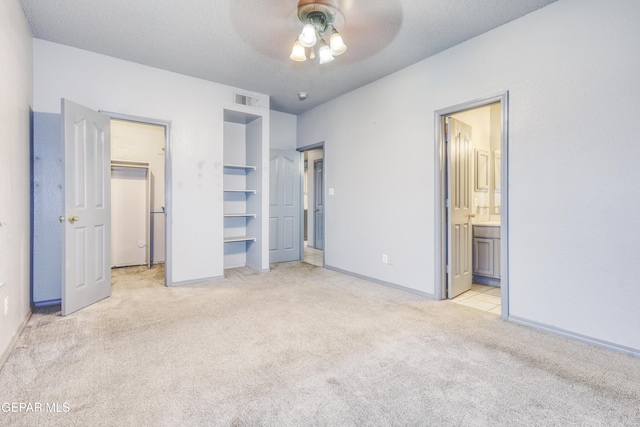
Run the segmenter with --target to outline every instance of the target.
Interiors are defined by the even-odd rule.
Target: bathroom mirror
[[[475,191],[488,191],[489,187],[489,153],[485,150],[480,150],[476,149],[475,152]]]

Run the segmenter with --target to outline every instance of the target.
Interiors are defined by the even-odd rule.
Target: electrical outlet
[[[388,262],[388,256],[387,254],[383,254],[382,257],[382,262],[383,264],[387,264]]]
[[[9,304],[9,296],[5,296],[4,303],[4,315],[6,315],[8,314]]]

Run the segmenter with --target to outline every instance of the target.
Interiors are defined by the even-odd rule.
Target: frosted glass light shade
[[[315,28],[312,24],[308,23],[304,27],[298,39],[301,45],[305,47],[311,47],[315,45],[317,41],[316,32]]]
[[[302,45],[298,40],[296,40],[293,46],[292,52],[290,56],[292,60],[301,62],[306,60],[305,48]]]
[[[340,34],[334,28],[330,37],[330,45],[333,56],[337,56],[343,54],[347,50],[347,46],[345,45],[343,40]]]
[[[331,48],[325,43],[323,43],[319,50],[319,58],[320,56],[319,63],[321,64],[325,64],[330,62],[334,60],[333,53],[332,55]]]

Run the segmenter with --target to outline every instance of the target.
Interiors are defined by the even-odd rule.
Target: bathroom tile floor
[[[501,314],[501,289],[497,287],[477,284],[473,284],[471,290],[465,292],[450,300],[452,302],[481,310],[499,315]]]

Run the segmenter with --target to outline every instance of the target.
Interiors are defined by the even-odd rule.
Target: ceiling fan
[[[347,50],[345,39],[349,44],[349,53],[341,57],[339,63],[346,65],[360,61],[374,55],[392,42],[399,31],[403,16],[401,0],[301,0],[297,2],[290,0],[257,1],[253,0],[235,0],[229,5],[231,20],[239,36],[257,52],[282,62],[302,62],[308,53],[311,60],[317,56],[322,64],[328,63]],[[293,50],[291,46],[291,38],[295,38]]]
[[[295,61],[306,61],[306,48],[310,49],[310,57],[312,60],[315,56],[314,48],[319,42],[319,64],[325,64],[334,60],[334,57],[343,54],[347,48],[340,34],[336,28],[338,21],[345,22],[341,12],[337,9],[335,1],[331,0],[301,0],[298,2],[297,13],[298,18],[304,26],[300,34],[295,40],[290,58]],[[326,33],[330,33],[329,44],[325,41],[324,37]]]

